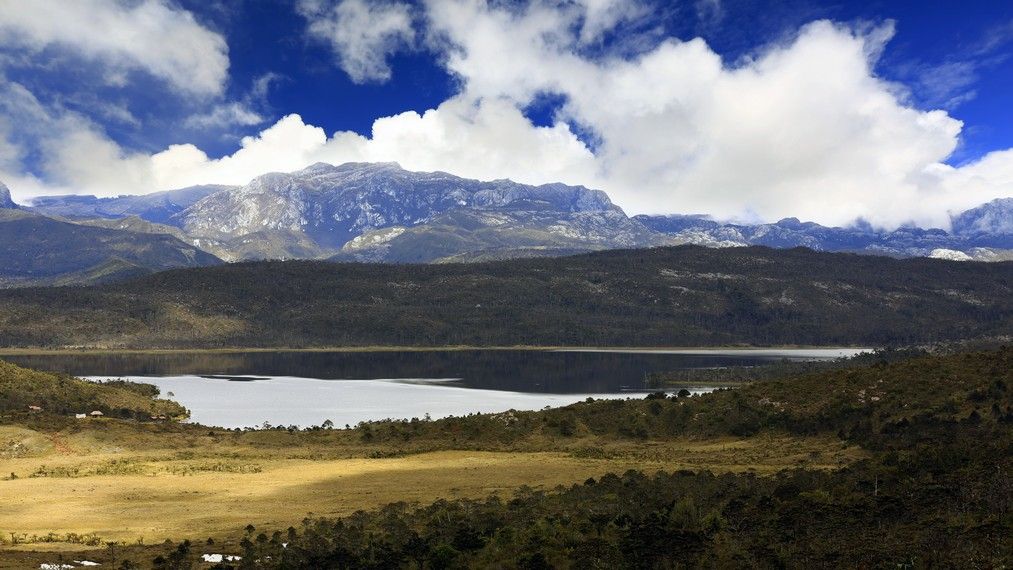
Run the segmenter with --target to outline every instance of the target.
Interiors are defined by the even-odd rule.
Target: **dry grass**
[[[213,444],[199,450],[146,450],[85,432],[67,436],[8,427],[0,428],[0,443],[21,442],[18,453],[0,454],[0,533],[8,543],[13,535],[29,540],[32,535],[96,534],[104,541],[156,543],[166,539],[221,537],[251,523],[255,526],[284,529],[311,514],[327,516],[343,515],[397,501],[426,502],[439,498],[482,497],[496,492],[508,497],[520,485],[547,488],[579,482],[591,477],[631,469],[647,470],[708,469],[716,472],[751,470],[764,473],[795,466],[834,468],[860,457],[861,452],[834,439],[764,436],[742,439],[633,443],[590,439],[573,443],[557,451],[441,451],[381,459],[360,457],[307,459],[306,450],[247,446],[233,442]]]

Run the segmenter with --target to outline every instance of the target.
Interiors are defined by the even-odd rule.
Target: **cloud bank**
[[[892,33],[891,25],[857,28],[826,21],[812,22],[787,40],[767,46],[741,61],[725,61],[701,39],[657,41],[633,54],[603,54],[589,47],[604,33],[643,15],[637,4],[599,0],[505,8],[475,0],[433,0],[422,7],[419,35],[413,31],[407,5],[305,0],[299,5],[314,38],[331,41],[341,66],[355,81],[381,81],[390,76],[387,56],[419,36],[459,80],[461,92],[433,109],[376,119],[369,137],[343,131],[329,133],[290,114],[255,136],[245,137],[234,154],[213,160],[193,144],[176,145],[154,154],[130,153],[104,138],[100,130],[72,115],[41,112],[40,121],[73,134],[45,147],[47,182],[17,175],[18,153],[0,153],[1,174],[20,198],[26,192],[62,189],[98,194],[133,193],[204,183],[241,184],[264,172],[296,170],[314,162],[393,160],[412,170],[441,170],[480,179],[509,178],[530,184],[557,181],[602,188],[630,213],[704,212],[722,218],[774,220],[788,215],[838,226],[861,218],[884,228],[912,222],[922,226],[947,227],[949,214],[1013,192],[1013,150],[994,152],[956,169],[943,163],[959,145],[962,123],[943,110],[916,109],[901,87],[878,78],[874,68]],[[536,126],[523,110],[545,94],[562,100],[550,126]]]
[[[112,83],[126,81],[121,73],[133,70],[143,70],[166,81],[177,90],[200,95],[220,93],[227,78],[229,65],[228,48],[223,37],[197,23],[191,13],[175,8],[164,0],[144,0],[136,3],[119,0],[0,0],[0,45],[22,47],[37,56],[48,48],[56,47],[71,50],[78,55],[102,61],[107,66],[107,77]]]

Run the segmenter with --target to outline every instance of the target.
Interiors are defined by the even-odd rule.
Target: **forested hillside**
[[[255,346],[470,345],[564,345],[885,344],[1013,334],[1013,263],[964,263],[925,259],[898,260],[880,257],[757,248],[721,250],[686,246],[645,250],[613,251],[556,259],[528,259],[474,264],[424,265],[337,264],[324,262],[266,262],[170,271],[122,283],[80,288],[40,288],[0,292],[0,346],[191,347]]]

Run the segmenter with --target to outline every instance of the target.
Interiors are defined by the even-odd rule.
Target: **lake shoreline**
[[[381,352],[452,352],[475,351],[533,351],[556,352],[617,352],[695,354],[707,354],[714,352],[740,351],[744,352],[788,350],[848,350],[871,351],[877,347],[850,345],[720,345],[698,346],[599,346],[533,345],[480,346],[475,345],[420,346],[377,345],[373,346],[346,346],[298,348],[292,347],[233,347],[211,348],[109,348],[89,347],[39,348],[35,347],[15,348],[0,348],[0,358],[8,356],[57,355],[150,354],[230,354],[253,353],[358,353]]]

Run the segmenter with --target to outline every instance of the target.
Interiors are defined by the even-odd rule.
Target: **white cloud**
[[[534,127],[513,104],[501,99],[488,99],[475,103],[463,98],[454,98],[421,115],[411,112],[377,120],[373,125],[372,137],[367,138],[349,133],[337,133],[317,157],[328,162],[341,162],[350,160],[397,161],[407,168],[417,170],[444,170],[463,176],[482,179],[509,178],[522,182],[541,183],[562,179],[580,179],[594,169],[594,156],[573,134],[565,123],[549,127]]]
[[[66,48],[75,54],[102,61],[107,67],[106,76],[111,85],[122,85],[126,81],[124,71],[142,70],[167,81],[179,91],[196,94],[221,94],[226,80],[229,63],[226,43],[223,37],[199,24],[189,12],[180,9],[164,0],[144,0],[137,2],[118,0],[0,0],[0,46],[39,52],[51,46]]]
[[[596,149],[594,178],[622,205],[633,212],[708,212],[720,217],[757,217],[765,219],[793,216],[841,225],[861,216],[879,225],[894,226],[911,220],[926,225],[946,225],[945,206],[970,206],[990,197],[979,192],[946,193],[944,185],[924,183],[928,172],[936,172],[957,145],[962,124],[941,111],[923,111],[910,107],[896,95],[897,87],[877,78],[872,67],[890,35],[892,26],[859,30],[820,21],[804,27],[792,41],[773,46],[736,65],[728,65],[700,39],[684,42],[670,39],[638,57],[593,59],[579,55],[577,35],[558,32],[574,28],[573,15],[538,3],[523,11],[506,11],[470,0],[434,1],[429,4],[431,23],[454,47],[446,65],[464,81],[464,93],[471,98],[506,97],[523,106],[540,92],[555,92],[569,98],[559,117],[593,130],[600,142]]]
[[[263,124],[267,120],[261,110],[265,109],[270,107],[268,99],[271,86],[283,77],[270,71],[254,79],[248,92],[237,101],[229,101],[219,102],[209,105],[208,110],[188,116],[183,122],[183,126],[190,129],[208,131],[217,131],[225,135],[229,135],[231,129],[238,127],[249,127]]]
[[[403,46],[413,41],[414,33],[410,9],[405,4],[360,0],[342,0],[335,2],[328,0],[300,0],[298,7],[300,12],[308,21],[308,32],[313,38],[329,43],[334,52],[340,66],[355,83],[380,82],[388,80],[392,74],[386,58]]]
[[[805,26],[790,40],[770,46],[735,64],[727,63],[702,40],[667,40],[636,56],[588,57],[582,50],[588,7],[537,2],[525,9],[497,9],[476,0],[434,0],[425,8],[432,44],[446,50],[445,66],[461,79],[462,92],[425,113],[408,112],[376,120],[368,137],[345,131],[330,135],[292,114],[243,142],[234,154],[214,160],[193,145],[175,145],[155,155],[131,154],[102,139],[100,131],[71,115],[50,117],[50,128],[73,135],[45,147],[47,181],[82,192],[115,193],[174,188],[199,183],[243,183],[266,171],[291,171],[315,162],[396,160],[412,170],[441,170],[481,179],[508,178],[533,183],[559,181],[603,188],[630,213],[705,212],[720,217],[775,219],[789,215],[829,224],[846,224],[860,217],[887,228],[912,221],[925,226],[947,226],[948,214],[1012,193],[1013,150],[992,153],[958,169],[942,163],[958,145],[962,124],[943,111],[914,109],[894,85],[877,78],[873,65],[889,39],[891,26],[856,29],[822,21]],[[566,99],[553,126],[535,127],[520,110],[543,93],[557,93]],[[592,131],[597,141],[593,152],[580,141],[569,124]],[[25,189],[42,191],[36,180],[24,179]],[[8,183],[18,193],[18,178]]]
[[[0,76],[0,141],[7,150],[3,153],[5,160],[0,161],[0,178],[10,186],[14,195],[20,198],[40,193],[71,193],[83,181],[98,194],[109,194],[111,189],[149,191],[150,186],[144,184],[126,185],[139,179],[148,159],[147,155],[126,153],[87,118],[61,107],[43,105],[29,90],[19,83],[11,82]],[[25,173],[23,165],[26,156],[33,153],[41,155],[41,178]]]
[[[194,129],[218,129],[233,126],[251,126],[263,123],[265,119],[259,114],[243,103],[235,102],[216,104],[207,112],[190,116],[183,122],[186,127]]]
[[[613,29],[618,25],[635,20],[649,14],[650,10],[640,0],[576,0],[576,6],[583,9],[583,21],[580,27],[579,39],[581,43],[586,44],[598,40],[603,33]]]

